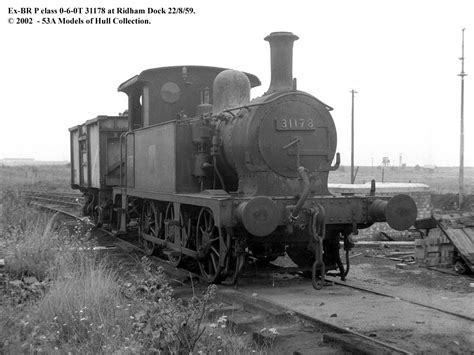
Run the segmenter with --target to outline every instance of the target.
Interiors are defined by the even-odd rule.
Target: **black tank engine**
[[[288,32],[274,32],[265,38],[271,45],[271,85],[263,96],[250,100],[250,88],[260,85],[259,79],[251,74],[223,68],[196,66],[165,67],[146,70],[121,84],[118,89],[128,96],[128,115],[114,117],[102,116],[70,129],[71,135],[72,187],[82,190],[87,196],[84,213],[93,217],[98,224],[108,224],[123,233],[135,228],[146,250],[163,254],[175,265],[191,260],[197,263],[202,274],[209,282],[219,282],[227,277],[234,283],[248,255],[262,260],[271,261],[286,253],[301,268],[312,269],[313,286],[321,288],[327,270],[337,269],[343,279],[348,271],[348,257],[345,268],[339,256],[340,241],[344,241],[346,255],[351,246],[350,235],[377,222],[386,222],[396,230],[408,229],[414,222],[418,213],[414,201],[406,195],[398,195],[390,199],[376,196],[374,186],[369,196],[332,196],[328,190],[328,173],[338,168],[340,159],[336,153],[337,133],[330,112],[332,108],[308,93],[298,90],[292,75],[292,48],[297,36]]]

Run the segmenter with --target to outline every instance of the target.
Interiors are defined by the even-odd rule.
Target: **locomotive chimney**
[[[291,32],[273,32],[264,39],[270,43],[271,53],[271,82],[267,94],[284,90],[291,90],[293,87],[292,64],[293,50],[293,42],[299,38]]]

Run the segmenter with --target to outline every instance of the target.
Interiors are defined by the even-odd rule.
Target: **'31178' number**
[[[276,129],[279,130],[314,130],[315,126],[313,118],[306,118],[308,119],[300,118],[279,118],[275,120],[276,124]]]

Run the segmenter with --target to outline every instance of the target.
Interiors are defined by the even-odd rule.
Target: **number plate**
[[[301,119],[295,118],[279,118],[275,120],[276,124],[276,130],[315,130],[314,118]]]

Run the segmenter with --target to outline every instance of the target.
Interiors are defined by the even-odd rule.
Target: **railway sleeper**
[[[236,304],[231,300],[232,304],[226,304],[215,310],[208,315],[208,320],[213,321],[223,316],[226,316],[226,327],[239,334],[251,336],[253,342],[276,353],[311,354],[315,353],[336,354],[340,354],[340,347],[331,343],[327,344],[323,344],[323,333],[316,327],[307,324],[294,317],[290,317],[286,312],[283,316],[274,318],[275,310],[270,305],[249,307],[247,298],[243,297],[243,304]]]
[[[351,334],[329,333],[323,333],[323,342],[327,344],[333,344],[338,346],[352,354],[393,354],[394,352],[369,340],[367,340]]]

